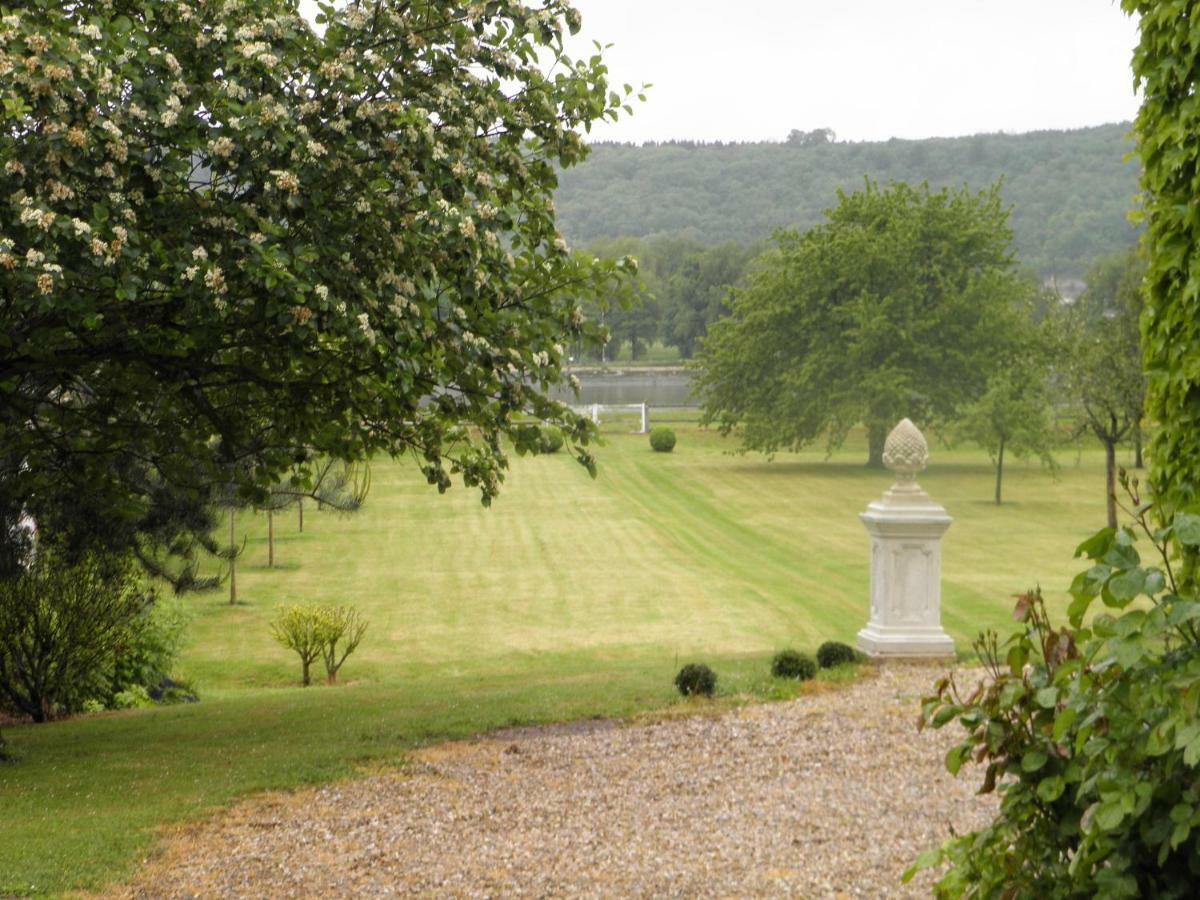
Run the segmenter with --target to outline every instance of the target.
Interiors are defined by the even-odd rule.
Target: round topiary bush
[[[652,449],[657,452],[671,452],[676,444],[676,436],[673,430],[665,426],[656,426],[649,431],[649,438]]]
[[[834,641],[830,641],[822,644],[817,650],[816,657],[821,668],[826,669],[835,667],[843,664],[857,662],[859,658],[858,652],[846,644]]]
[[[540,454],[550,454],[558,452],[564,446],[564,437],[562,431],[557,426],[541,426],[538,442],[538,449]]]
[[[809,656],[790,649],[786,649],[776,654],[772,661],[771,672],[774,677],[783,678],[789,678],[804,681],[813,678],[817,671],[817,663]]]
[[[714,695],[717,678],[716,674],[705,664],[687,664],[679,672],[674,681],[676,687],[683,696],[694,696],[699,695],[710,697]]]

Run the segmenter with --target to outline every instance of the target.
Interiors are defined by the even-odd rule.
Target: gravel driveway
[[[173,837],[124,895],[144,897],[275,897],[416,895],[433,896],[744,896],[883,897],[928,895],[929,878],[902,888],[899,876],[919,851],[939,843],[950,831],[978,828],[994,813],[995,799],[974,797],[979,775],[969,770],[952,780],[941,765],[945,751],[960,736],[957,727],[917,734],[918,700],[940,673],[935,667],[890,665],[852,686],[783,703],[754,706],[717,716],[696,716],[631,726],[607,723],[519,730],[424,750],[402,771],[300,792],[259,797]]]

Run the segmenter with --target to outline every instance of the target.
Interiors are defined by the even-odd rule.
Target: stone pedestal
[[[942,629],[940,621],[940,540],[953,519],[917,485],[914,475],[925,467],[928,454],[923,435],[905,418],[888,437],[883,462],[898,475],[896,484],[879,500],[872,503],[860,516],[871,538],[871,606],[869,624],[857,634],[857,646],[870,656],[880,658],[942,658],[955,656],[954,642]]]

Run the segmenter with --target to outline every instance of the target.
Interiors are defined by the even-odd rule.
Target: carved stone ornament
[[[895,426],[886,439],[882,456],[883,464],[897,476],[896,487],[911,490],[917,489],[916,474],[926,469],[929,454],[926,440],[920,431],[908,418],[904,418]]]

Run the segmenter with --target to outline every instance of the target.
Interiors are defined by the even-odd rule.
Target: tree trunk
[[[310,670],[311,661],[302,658],[302,686],[309,687],[311,683]]]
[[[1135,446],[1135,456],[1134,467],[1138,469],[1144,468],[1143,449],[1143,441],[1141,423],[1140,418],[1134,422],[1133,427]]]
[[[1116,440],[1104,438],[1106,458],[1107,521],[1108,527],[1116,529],[1117,524],[1115,491],[1116,481],[1115,475],[1116,467]]]
[[[997,463],[995,493],[995,504],[1000,506],[1001,502],[1002,477],[1004,459],[1005,439],[1001,437],[998,450]]]
[[[303,534],[304,520],[303,498],[302,497],[298,499],[298,516],[299,532]]]
[[[880,469],[884,467],[882,458],[884,446],[887,435],[887,429],[885,425],[871,424],[868,428],[868,435],[869,455],[867,464],[868,468]]]
[[[231,553],[230,560],[230,605],[236,604],[237,597],[236,582],[236,567],[235,544],[236,540],[235,523],[236,510],[230,509],[230,549]]]
[[[268,531],[268,567],[274,567],[274,548],[273,525],[273,511],[269,508],[267,509]]]

